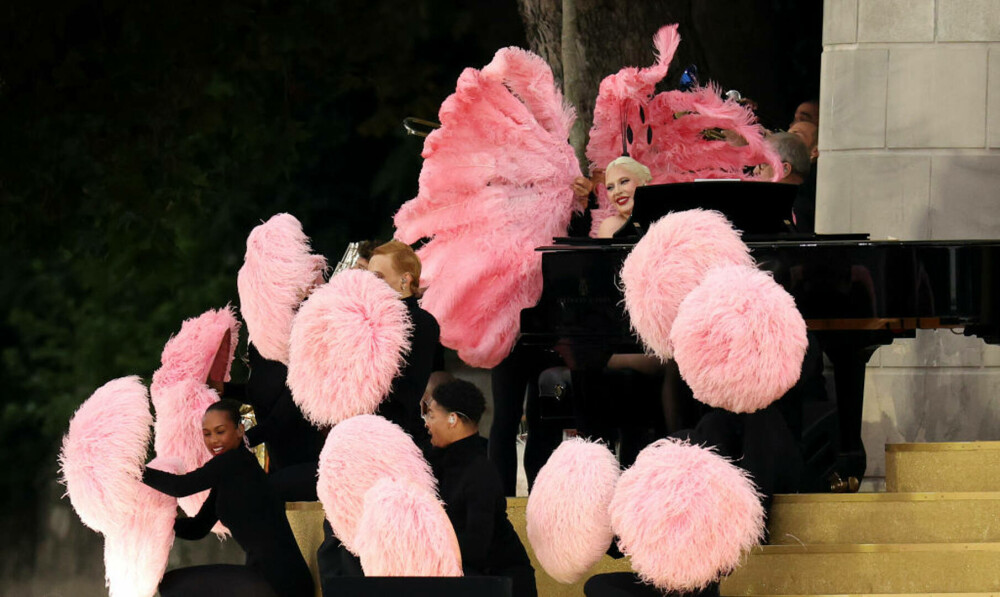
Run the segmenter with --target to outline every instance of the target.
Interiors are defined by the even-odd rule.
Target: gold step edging
[[[845,503],[920,502],[949,501],[1000,500],[1000,492],[984,491],[947,492],[934,491],[930,492],[899,492],[840,494],[778,494],[774,496],[773,506],[784,504],[815,503]]]
[[[968,442],[942,442],[920,443],[907,443],[885,444],[885,452],[939,452],[958,451],[962,452],[971,451],[1000,451],[1000,441],[970,441]]]

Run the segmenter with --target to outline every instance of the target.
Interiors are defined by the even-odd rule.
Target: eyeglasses
[[[425,399],[421,399],[420,404],[421,417],[425,422],[430,415],[431,411],[429,405],[429,401]],[[459,411],[451,411],[446,414],[455,414],[462,418],[466,420],[472,420],[467,415]]]

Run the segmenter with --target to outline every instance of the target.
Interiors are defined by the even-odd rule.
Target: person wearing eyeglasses
[[[513,580],[513,597],[535,597],[537,593],[533,569],[525,549],[506,515],[506,498],[498,471],[487,458],[486,440],[479,435],[479,422],[485,410],[485,399],[477,386],[465,380],[452,380],[436,386],[429,399],[421,402],[422,415],[433,447],[429,453],[429,459],[438,482],[440,495],[458,538],[465,575],[507,576]]]

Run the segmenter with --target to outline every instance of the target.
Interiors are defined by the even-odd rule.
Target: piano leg
[[[863,478],[867,463],[865,450],[861,436],[866,365],[872,355],[880,346],[891,344],[896,335],[887,330],[839,330],[817,332],[824,352],[833,364],[836,399],[839,423],[840,445],[836,471],[844,481],[853,476],[859,481]]]

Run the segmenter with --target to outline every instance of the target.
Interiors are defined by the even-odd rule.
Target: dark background
[[[373,1],[366,2],[213,0],[209,2],[13,1],[0,6],[0,448],[0,533],[5,537],[2,576],[30,574],[42,507],[40,498],[55,478],[59,440],[75,407],[107,380],[136,373],[148,381],[163,345],[184,319],[237,300],[235,280],[250,229],[275,213],[288,211],[300,219],[316,250],[336,263],[349,240],[391,237],[391,215],[416,192],[422,139],[405,135],[400,122],[409,115],[433,119],[463,68],[484,66],[499,47],[527,44],[517,2]],[[760,1],[771,26],[765,30],[732,23],[716,28],[681,31],[687,44],[712,44],[713,56],[733,56],[719,71],[760,69],[761,77],[739,80],[744,96],[780,98],[760,107],[766,126],[785,127],[800,100],[818,96],[821,2]],[[724,12],[726,2],[700,3],[700,23],[712,22],[707,7]],[[713,74],[702,64],[702,81]]]

